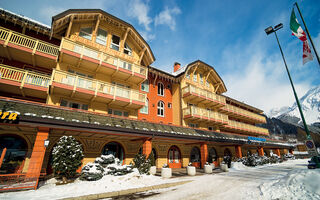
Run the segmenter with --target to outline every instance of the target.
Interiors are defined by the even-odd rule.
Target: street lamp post
[[[292,87],[295,98],[300,114],[301,118],[303,122],[304,126],[307,136],[307,140],[311,140],[311,136],[306,123],[301,107],[300,103],[298,98],[292,81],[291,76],[289,72],[285,58],[280,44],[279,41],[276,31],[277,31],[282,28],[283,28],[283,24],[281,23],[273,27],[271,26],[265,29],[266,34],[268,35],[272,33],[275,33],[275,36],[281,53],[285,66],[290,82]]]

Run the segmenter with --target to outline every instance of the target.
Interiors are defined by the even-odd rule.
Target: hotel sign
[[[253,141],[266,142],[266,139],[264,138],[260,138],[256,137],[248,136],[248,142],[250,145],[251,141]]]
[[[0,111],[0,123],[16,123],[14,124],[18,123],[19,119],[19,117],[18,113],[8,112],[4,112]]]

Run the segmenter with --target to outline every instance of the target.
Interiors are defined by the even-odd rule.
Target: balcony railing
[[[257,121],[266,123],[266,119],[265,117],[249,111],[239,108],[238,107],[227,104],[221,109],[226,111],[228,112],[235,113],[233,114],[239,115],[244,117],[253,119]]]
[[[6,46],[9,42],[10,43],[31,49],[34,52],[40,52],[53,56],[58,56],[59,52],[59,47],[55,45],[47,43],[31,37],[27,36],[23,34],[19,33],[0,27],[0,40],[3,40]]]
[[[239,129],[245,132],[256,133],[256,134],[269,135],[269,133],[268,129],[259,127],[252,125],[235,121],[231,120],[229,120],[228,123],[228,125],[225,125],[233,129]]]
[[[183,109],[183,113],[184,117],[187,116],[191,116],[197,118],[198,118],[206,120],[211,121],[211,120],[223,123],[225,123],[225,125],[228,121],[228,116],[224,114],[217,112],[209,110],[206,109],[193,106],[189,106]]]
[[[53,81],[64,84],[72,86],[73,86],[74,91],[76,88],[81,88],[93,91],[94,91],[96,95],[98,92],[101,93],[114,96],[115,97],[120,97],[128,99],[145,103],[146,99],[146,94],[142,93],[139,92],[139,91],[123,87],[94,79],[89,78],[61,71],[55,70],[54,75]]]
[[[21,83],[21,86],[25,85],[23,84],[27,84],[34,85],[44,87],[48,87],[50,83],[50,76],[41,74],[39,73],[32,72],[25,70],[12,67],[6,65],[0,64],[0,79],[10,80],[13,81]]]
[[[73,52],[98,60],[105,63],[113,65],[119,68],[125,69],[131,71],[132,73],[136,73],[144,76],[145,78],[147,75],[147,68],[126,61],[107,54],[82,45],[76,43],[68,39],[64,38],[63,37],[61,44],[60,50],[62,49],[66,49]]]
[[[193,93],[203,98],[207,99],[211,101],[214,101],[220,104],[226,104],[226,98],[220,95],[214,93],[210,91],[205,90],[200,88],[198,88],[192,85],[185,86],[187,87],[182,88],[182,91],[183,95],[189,93]]]

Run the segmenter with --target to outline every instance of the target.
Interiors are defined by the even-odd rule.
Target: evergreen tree
[[[155,162],[155,157],[153,151],[151,151],[151,153],[149,155],[148,159],[150,160],[151,166],[155,166],[156,165]]]
[[[149,172],[151,165],[150,159],[148,159],[147,160],[146,155],[142,154],[137,154],[133,160],[134,164],[133,167],[138,169],[139,173],[142,174],[149,174]]]
[[[61,176],[62,177],[64,182],[66,181],[66,178],[71,178],[75,176],[76,174],[76,170],[82,165],[81,161],[84,157],[83,152],[83,148],[82,150],[81,144],[79,144],[73,136],[62,136],[56,145],[53,149],[52,156],[53,160],[52,161],[52,166],[54,170],[55,175]]]

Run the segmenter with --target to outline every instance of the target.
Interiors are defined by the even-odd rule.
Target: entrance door
[[[179,148],[175,146],[171,146],[173,147],[170,147],[168,154],[168,164],[170,168],[181,168],[181,156]]]

